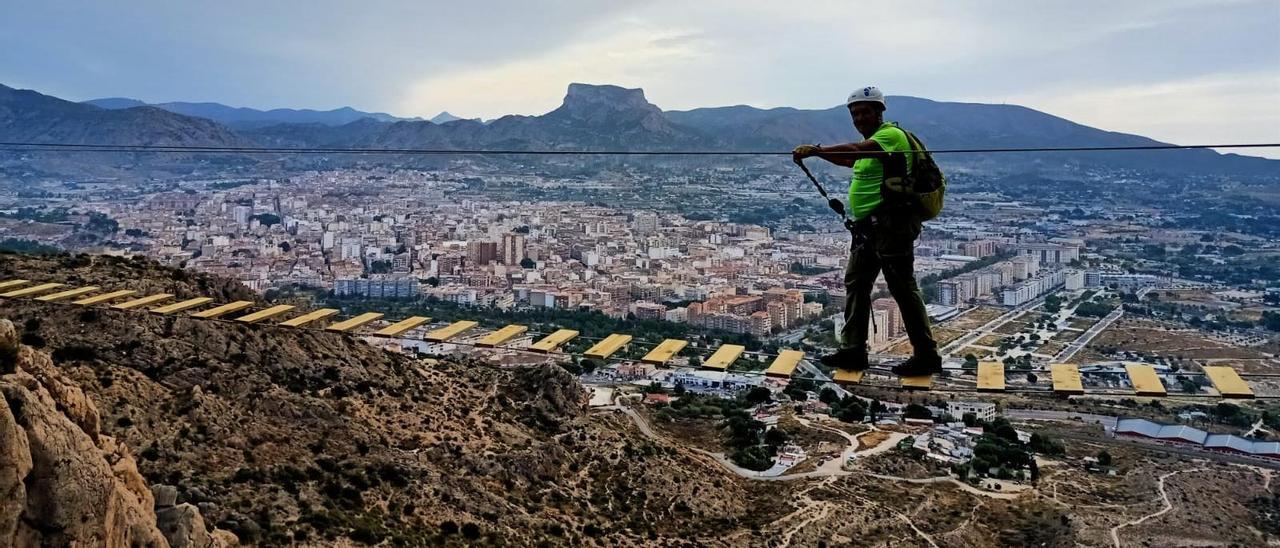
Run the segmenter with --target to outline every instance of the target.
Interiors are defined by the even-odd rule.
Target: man
[[[841,348],[835,353],[821,358],[822,363],[832,367],[850,370],[864,370],[869,367],[866,342],[871,309],[871,293],[876,279],[882,270],[891,295],[897,303],[913,349],[913,357],[893,368],[894,373],[903,376],[930,375],[941,371],[941,358],[936,349],[922,295],[915,280],[913,248],[923,226],[917,215],[894,195],[881,192],[886,169],[910,172],[915,160],[912,153],[888,154],[911,150],[908,138],[895,124],[884,122],[885,98],[875,86],[859,89],[849,96],[847,104],[855,128],[864,137],[865,141],[831,146],[801,145],[792,152],[796,160],[815,156],[834,164],[854,168],[848,195],[849,210],[853,218],[853,241],[844,276],[846,294]]]

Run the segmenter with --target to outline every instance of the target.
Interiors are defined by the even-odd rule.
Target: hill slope
[[[457,541],[510,544],[755,546],[791,529],[805,528],[805,542],[859,538],[871,543],[918,536],[906,522],[880,519],[862,500],[906,513],[914,507],[949,516],[966,516],[975,501],[963,492],[926,485],[894,484],[891,498],[877,479],[848,476],[837,482],[756,482],[733,476],[708,458],[678,444],[646,438],[623,414],[587,414],[584,392],[575,379],[553,364],[502,370],[460,360],[421,360],[383,351],[351,336],[319,331],[278,328],[21,300],[6,303],[4,314],[23,327],[23,340],[50,353],[53,364],[103,410],[101,428],[139,455],[138,467],[147,481],[178,486],[177,502],[195,504],[209,521],[251,543],[339,545],[352,542],[418,545]],[[161,267],[145,261],[102,257],[36,257],[0,255],[0,278],[19,272],[60,272],[69,282],[111,285],[127,279],[139,291],[161,290],[183,297],[205,294],[221,300],[250,296],[241,285]],[[1050,545],[1069,545],[1069,529],[1036,525],[1041,520],[998,500],[985,502],[989,511],[949,536],[945,545],[1021,545],[1050,539],[1041,530],[1064,536]],[[926,534],[941,534],[959,526],[961,517],[918,524]],[[801,520],[831,516],[830,530],[804,527]]]
[[[21,524],[53,544],[102,544],[100,532],[143,545],[164,546],[155,531],[179,546],[231,541],[216,531],[200,536],[194,512],[247,543],[265,545],[429,545],[719,546],[804,545],[1070,546],[1107,543],[1109,528],[1161,510],[1161,497],[1152,493],[1155,476],[1179,469],[1192,483],[1174,490],[1178,508],[1145,526],[1124,529],[1125,542],[1165,545],[1187,541],[1257,544],[1275,524],[1261,524],[1277,502],[1248,467],[1210,467],[1180,459],[1148,459],[1126,451],[1118,454],[1127,472],[1115,477],[1085,473],[1067,462],[1046,469],[1039,494],[990,496],[918,476],[925,466],[899,453],[859,461],[847,475],[779,482],[746,480],[671,437],[647,434],[619,412],[588,413],[582,386],[553,362],[503,369],[465,358],[417,359],[376,348],[358,337],[330,332],[9,299],[3,312],[22,332],[8,334],[0,321],[0,440],[0,537],[18,546],[39,545],[41,538],[5,536],[17,528],[13,501],[77,501],[86,522],[42,512],[64,506],[26,503]],[[56,273],[62,282],[169,292],[178,298],[253,299],[253,294],[236,282],[158,266],[142,258],[0,255],[0,279]],[[96,471],[80,483],[55,482],[57,466]],[[34,466],[26,467],[14,442],[25,433]],[[154,527],[143,482],[175,486],[154,489]],[[117,520],[100,525],[104,509],[118,508]],[[37,424],[56,424],[59,436],[47,437]],[[1085,443],[1073,456],[1093,455],[1097,447]],[[24,341],[13,360],[15,334]],[[46,439],[75,440],[51,446]],[[679,430],[678,422],[654,426]]]
[[[166,546],[218,548],[237,544],[237,539],[228,532],[208,529],[198,509],[190,504],[175,504],[173,487],[160,485],[148,488],[128,447],[103,432],[98,408],[77,385],[58,370],[49,354],[19,343],[19,333],[10,321],[0,319],[0,404],[0,467],[0,544],[7,546],[56,546],[79,545],[123,546]]]
[[[887,97],[886,118],[916,133],[930,149],[1147,146],[1165,144],[1145,137],[1101,130],[1021,106],[947,102],[902,96]],[[760,109],[744,106],[666,112],[672,121],[707,133],[731,138],[731,147],[737,149],[784,149],[802,142],[837,143],[860,139],[853,130],[847,109],[841,106],[823,110],[802,110],[790,108]],[[1210,150],[1178,150],[1075,153],[978,155],[939,156],[942,161],[959,162],[983,159],[996,164],[1004,163],[1014,170],[1046,165],[1074,164],[1167,171],[1280,175],[1280,161],[1218,153]]]
[[[129,108],[139,106],[150,106],[182,115],[209,119],[236,129],[246,129],[284,123],[313,124],[328,126],[342,125],[366,118],[384,122],[408,120],[385,113],[360,111],[349,107],[343,107],[324,111],[309,109],[296,109],[286,108],[263,110],[244,107],[234,107],[212,102],[167,102],[148,105],[141,101],[125,98],[103,98],[83,102],[106,109]]]
[[[215,122],[202,118],[184,116],[153,107],[138,107],[113,110],[67,101],[28,90],[18,90],[0,85],[0,141],[75,144],[158,145],[235,146],[251,146],[251,142]]]

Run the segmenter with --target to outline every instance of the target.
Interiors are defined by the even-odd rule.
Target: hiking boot
[[[892,372],[899,376],[906,377],[932,375],[942,372],[942,357],[936,353],[925,355],[914,355],[910,358],[902,363],[892,368]]]
[[[838,369],[856,371],[863,371],[869,368],[868,358],[866,348],[861,346],[842,348],[834,353],[821,357],[819,361],[825,366]]]

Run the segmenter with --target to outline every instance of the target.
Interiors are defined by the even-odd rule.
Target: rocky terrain
[[[176,504],[176,489],[163,485],[147,486],[128,447],[102,432],[98,407],[78,386],[59,371],[48,354],[20,344],[18,332],[9,320],[0,320],[0,397],[6,405],[0,407],[0,546],[149,546],[220,547],[238,544],[235,535],[207,527],[198,509],[189,503]]]
[[[1070,503],[1041,496],[987,497],[944,484],[885,480],[862,474],[783,482],[752,481],[732,474],[708,457],[677,442],[646,436],[621,412],[589,413],[586,394],[575,378],[553,363],[504,369],[465,359],[426,360],[387,352],[350,335],[22,300],[0,302],[0,316],[9,320],[0,386],[8,406],[0,416],[0,501],[0,544],[178,545],[238,542],[255,545],[530,545],[801,546],[857,544],[875,546],[1070,546],[1106,542],[1109,527],[1151,511],[1152,503],[1129,514],[1109,507],[1104,521],[1085,493]],[[159,266],[144,260],[80,256],[39,257],[0,254],[0,278],[22,277],[173,293],[180,298],[204,294],[223,301],[254,296],[236,283]],[[1169,538],[1154,520],[1120,530],[1126,543]],[[1236,524],[1232,539],[1254,539],[1250,514],[1224,518]],[[1145,485],[1139,500],[1152,500],[1154,486]]]

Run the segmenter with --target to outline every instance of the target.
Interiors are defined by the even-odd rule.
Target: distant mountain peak
[[[147,106],[147,103],[136,99],[120,97],[112,97],[110,98],[104,98],[85,101],[85,103],[106,109],[123,109],[143,106]]]
[[[563,104],[567,105],[576,104],[605,104],[616,105],[621,111],[624,107],[637,108],[650,108],[657,109],[657,107],[648,102],[642,88],[625,88],[613,85],[598,85],[579,83],[570,83]]]
[[[447,111],[442,111],[437,115],[427,120],[435,124],[442,124],[465,119],[457,116],[456,116]]]
[[[571,83],[561,106],[546,115],[549,119],[575,121],[595,125],[619,125],[624,126],[638,124],[653,127],[669,125],[661,109],[646,100],[643,90],[638,88],[630,89],[612,85],[596,85],[577,83]]]

